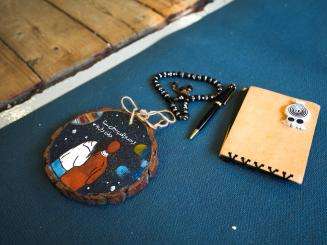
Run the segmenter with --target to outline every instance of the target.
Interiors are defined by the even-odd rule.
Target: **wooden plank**
[[[187,13],[208,0],[69,0],[0,0],[0,40],[4,40],[1,46],[0,74],[3,78],[0,82],[0,110],[4,108],[4,103],[18,102],[30,96],[37,88],[41,89],[74,73],[102,58],[114,49],[117,49],[149,33],[166,25],[169,20],[186,10]]]
[[[0,38],[18,54],[31,68],[47,83],[49,83],[60,77],[60,78],[95,60],[97,56],[104,54],[107,50],[108,44],[93,33],[51,5],[41,0],[0,0]]]
[[[203,3],[208,1],[194,0],[136,0],[143,4],[153,9],[159,13],[167,18],[171,18],[197,5],[198,4],[205,4]]]
[[[46,0],[54,5],[58,8],[64,11],[68,14],[82,23],[89,28],[93,30],[113,46],[116,48],[123,46],[137,38],[137,34],[126,24],[118,19],[114,18],[106,8],[96,1],[86,0]]]
[[[167,23],[164,17],[149,8],[138,2],[133,0],[109,0],[111,1],[103,0],[93,0],[93,1],[101,11],[105,11],[111,15],[115,18],[127,24],[130,28],[136,32],[138,36],[142,36],[156,29],[163,27]]]
[[[28,95],[28,93],[37,89],[41,85],[41,81],[37,75],[20,59],[16,56],[14,52],[12,51],[0,41],[0,109],[7,108],[8,103],[13,103],[13,100],[19,100]]]

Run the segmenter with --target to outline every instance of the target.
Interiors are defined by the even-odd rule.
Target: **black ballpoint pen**
[[[208,122],[213,116],[222,106],[226,104],[229,99],[234,91],[236,90],[236,86],[235,84],[231,84],[226,88],[224,89],[218,97],[216,101],[214,101],[214,104],[208,111],[200,121],[197,126],[193,131],[189,138],[189,139],[193,139],[195,135],[197,135],[200,131]]]

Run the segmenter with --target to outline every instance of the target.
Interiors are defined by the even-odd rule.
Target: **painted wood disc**
[[[148,183],[149,177],[154,176],[157,166],[157,144],[152,129],[135,117],[133,123],[129,124],[130,115],[124,111],[105,108],[100,110],[85,113],[76,117],[57,130],[51,137],[51,141],[44,154],[45,162],[45,172],[55,186],[65,195],[74,199],[92,204],[118,203],[123,202],[126,198],[135,194],[144,188]]]

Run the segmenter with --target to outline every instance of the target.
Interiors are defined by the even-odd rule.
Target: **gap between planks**
[[[31,0],[23,4],[21,0],[3,0],[0,4],[3,13],[0,17],[0,36],[7,47],[13,51],[41,80],[35,89],[15,85],[21,81],[12,73],[11,83],[0,81],[4,85],[15,88],[23,88],[15,92],[17,97],[13,98],[9,95],[0,102],[1,109],[13,105],[33,95],[33,91],[38,92],[75,73],[90,66],[107,55],[145,35],[166,25],[171,16],[179,14],[185,9],[197,10],[198,5],[204,5],[208,0],[160,0],[156,1],[132,0],[112,0],[108,1],[102,0],[87,1],[83,0]],[[159,13],[160,8],[164,9],[163,14]],[[1,91],[3,96],[6,97],[5,91]]]
[[[161,39],[198,21],[207,15],[223,7],[234,0],[216,0],[204,7],[203,11],[191,14],[183,17],[171,23],[160,30],[138,40],[126,47],[119,50],[118,52],[114,53],[109,57],[105,58],[86,70],[78,72],[76,75],[68,78],[64,81],[53,86],[40,93],[35,95],[30,99],[21,104],[0,113],[0,129],[21,118],[61,96],[85,83],[99,75],[105,72],[126,60],[136,55],[160,40]]]

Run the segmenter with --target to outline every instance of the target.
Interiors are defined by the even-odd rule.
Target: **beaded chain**
[[[189,102],[200,101],[216,101],[217,97],[221,92],[223,88],[222,84],[216,79],[208,76],[200,75],[184,72],[177,71],[179,72],[162,72],[155,74],[152,78],[152,82],[154,87],[169,105],[170,109],[178,120],[186,120],[189,118],[188,107]],[[162,78],[174,78],[174,77],[192,80],[197,81],[202,81],[214,86],[216,90],[216,92],[212,94],[206,95],[190,95],[190,93],[194,88],[190,85],[183,87],[178,87],[176,82],[171,83],[171,86],[176,95],[175,97],[172,97],[162,86],[159,81]],[[182,103],[182,108],[180,111],[177,103]]]

